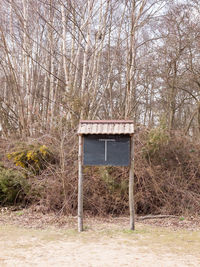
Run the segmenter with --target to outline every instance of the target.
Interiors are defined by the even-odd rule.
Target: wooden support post
[[[131,157],[130,162],[129,179],[129,200],[130,218],[130,229],[133,230],[135,229],[135,219],[134,202],[134,143],[133,136],[131,136]]]
[[[83,136],[79,135],[79,141],[78,158],[78,231],[81,232],[83,231],[83,181],[82,164],[82,137]]]

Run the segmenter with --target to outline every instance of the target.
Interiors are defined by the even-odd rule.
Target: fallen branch
[[[152,219],[156,219],[171,218],[176,218],[179,216],[171,215],[146,215],[148,216],[143,216],[137,217],[137,220],[141,220]]]

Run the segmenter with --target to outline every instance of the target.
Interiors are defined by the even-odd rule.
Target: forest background
[[[200,165],[199,161],[200,151],[199,141],[200,133],[200,10],[198,0],[167,1],[163,0],[29,0],[1,0],[0,13],[0,146],[0,205],[20,205],[25,206],[33,204],[44,212],[52,211],[75,214],[77,207],[77,127],[80,119],[133,119],[135,127],[135,204],[137,214],[159,213],[176,214],[200,214]],[[84,189],[85,193],[84,208],[90,214],[126,214],[128,210],[128,172],[127,168],[98,167],[92,168],[86,167],[84,171],[85,182]]]

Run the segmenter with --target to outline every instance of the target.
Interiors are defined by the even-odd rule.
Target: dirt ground
[[[81,233],[77,233],[77,217],[70,217],[51,215],[45,215],[28,211],[19,211],[11,212],[4,210],[0,214],[0,266],[70,266],[76,267],[82,266],[86,267],[123,266],[157,266],[162,267],[173,266],[200,266],[200,224],[198,218],[178,218],[146,220],[144,221],[136,220],[136,230],[132,231],[128,230],[129,224],[129,217],[111,218],[85,218],[84,223],[85,231]]]

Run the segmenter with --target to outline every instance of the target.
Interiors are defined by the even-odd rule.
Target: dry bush
[[[154,152],[147,156],[146,145],[149,149],[149,132],[145,130],[135,136],[135,205],[137,214],[171,214],[200,213],[200,165],[198,161],[200,152],[200,147],[192,142],[187,138],[177,134],[170,138],[160,138],[161,143],[155,142],[159,149],[154,149]],[[128,214],[128,167],[84,167],[84,212],[91,214],[105,215],[109,213],[113,215]],[[64,142],[64,152],[60,151],[64,161],[63,171],[61,167],[56,170],[49,170],[42,174],[42,178],[46,188],[40,201],[44,210],[55,210],[67,213],[76,214],[77,210],[77,185],[78,181],[77,164],[77,138],[75,134],[71,140],[68,136]]]
[[[200,146],[191,142],[189,138],[180,135],[176,133],[171,137],[165,138],[159,137],[158,139],[154,136],[153,140],[156,140],[156,149],[151,150],[151,144],[149,147],[149,131],[144,129],[135,135],[135,206],[137,214],[200,214],[200,165],[199,161],[200,151]],[[75,131],[68,134],[50,136],[44,136],[34,141],[36,141],[49,147],[58,154],[58,160],[59,164],[48,166],[40,175],[29,178],[29,182],[34,193],[30,198],[29,202],[34,203],[36,208],[45,212],[54,211],[60,213],[77,215],[77,186],[78,182],[77,141],[77,137]],[[109,214],[113,215],[128,214],[128,167],[84,167],[84,209],[85,213],[96,215],[104,215]],[[150,153],[148,155],[148,149],[150,149]]]
[[[141,132],[137,137],[135,172],[135,182],[136,180],[135,191],[136,207],[137,213],[146,214],[150,213],[155,214],[161,213],[172,214],[195,213],[200,214],[200,166],[199,162],[200,150],[200,146],[191,142],[189,138],[183,136],[177,133],[172,136],[166,143],[160,144],[159,149],[148,157],[144,154],[144,150],[148,137],[148,132]],[[144,139],[143,143],[140,142]]]

